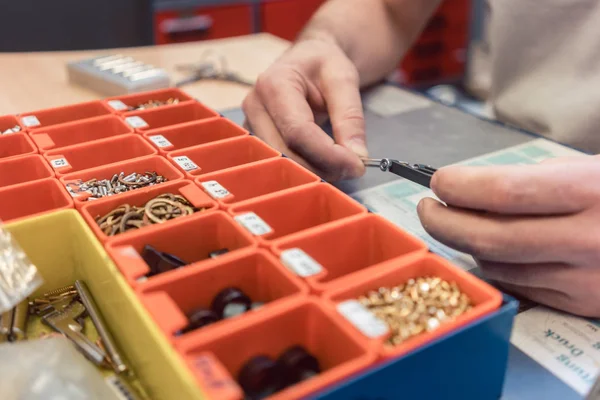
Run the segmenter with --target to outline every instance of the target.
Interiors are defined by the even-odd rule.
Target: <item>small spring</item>
[[[66,293],[77,290],[76,289],[73,285],[69,285],[69,286],[62,287],[46,293],[42,296],[47,297],[58,296],[64,294],[62,293]]]

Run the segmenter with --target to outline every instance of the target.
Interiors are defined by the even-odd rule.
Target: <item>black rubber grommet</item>
[[[300,345],[291,347],[281,354],[277,361],[279,365],[283,368],[285,379],[287,385],[292,385],[312,377],[320,373],[320,368],[318,360],[313,356],[304,348]]]
[[[223,289],[223,290],[216,295],[211,305],[211,309],[221,318],[228,318],[242,314],[250,310],[252,306],[252,302],[250,298],[239,289],[234,287]]]
[[[238,382],[242,388],[246,395],[247,400],[254,400],[263,399],[279,391],[285,387],[285,382],[282,373],[281,367],[274,361],[270,358],[264,355],[258,355],[247,361],[241,369],[238,375]]]

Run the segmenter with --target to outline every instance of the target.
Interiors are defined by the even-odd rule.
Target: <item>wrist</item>
[[[324,43],[335,46],[341,48],[340,44],[335,36],[331,33],[325,30],[308,28],[300,33],[295,42],[298,43],[308,41],[315,41]]]

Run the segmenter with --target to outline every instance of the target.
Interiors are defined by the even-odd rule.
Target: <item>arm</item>
[[[366,170],[359,157],[367,155],[363,108],[361,102],[360,87],[376,82],[392,71],[421,30],[440,0],[329,0],[320,8],[296,41],[284,54],[259,77],[255,87],[244,101],[243,108],[246,115],[246,126],[264,141],[329,181],[360,177]],[[323,114],[328,114],[333,129],[334,140],[320,128],[315,120]]]
[[[300,35],[298,41],[317,39],[329,41],[338,45],[356,67],[359,73],[361,85],[371,84],[381,79],[395,69],[402,58],[419,35],[441,0],[329,0],[318,10]]]

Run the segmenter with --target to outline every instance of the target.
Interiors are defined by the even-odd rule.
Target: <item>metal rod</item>
[[[127,370],[127,367],[122,360],[112,337],[108,331],[97,307],[87,287],[84,282],[79,280],[75,282],[75,286],[83,303],[99,334],[102,339],[105,348],[117,373],[121,373]]]
[[[366,158],[361,158],[365,166],[370,167],[378,167],[379,169],[382,159]]]

